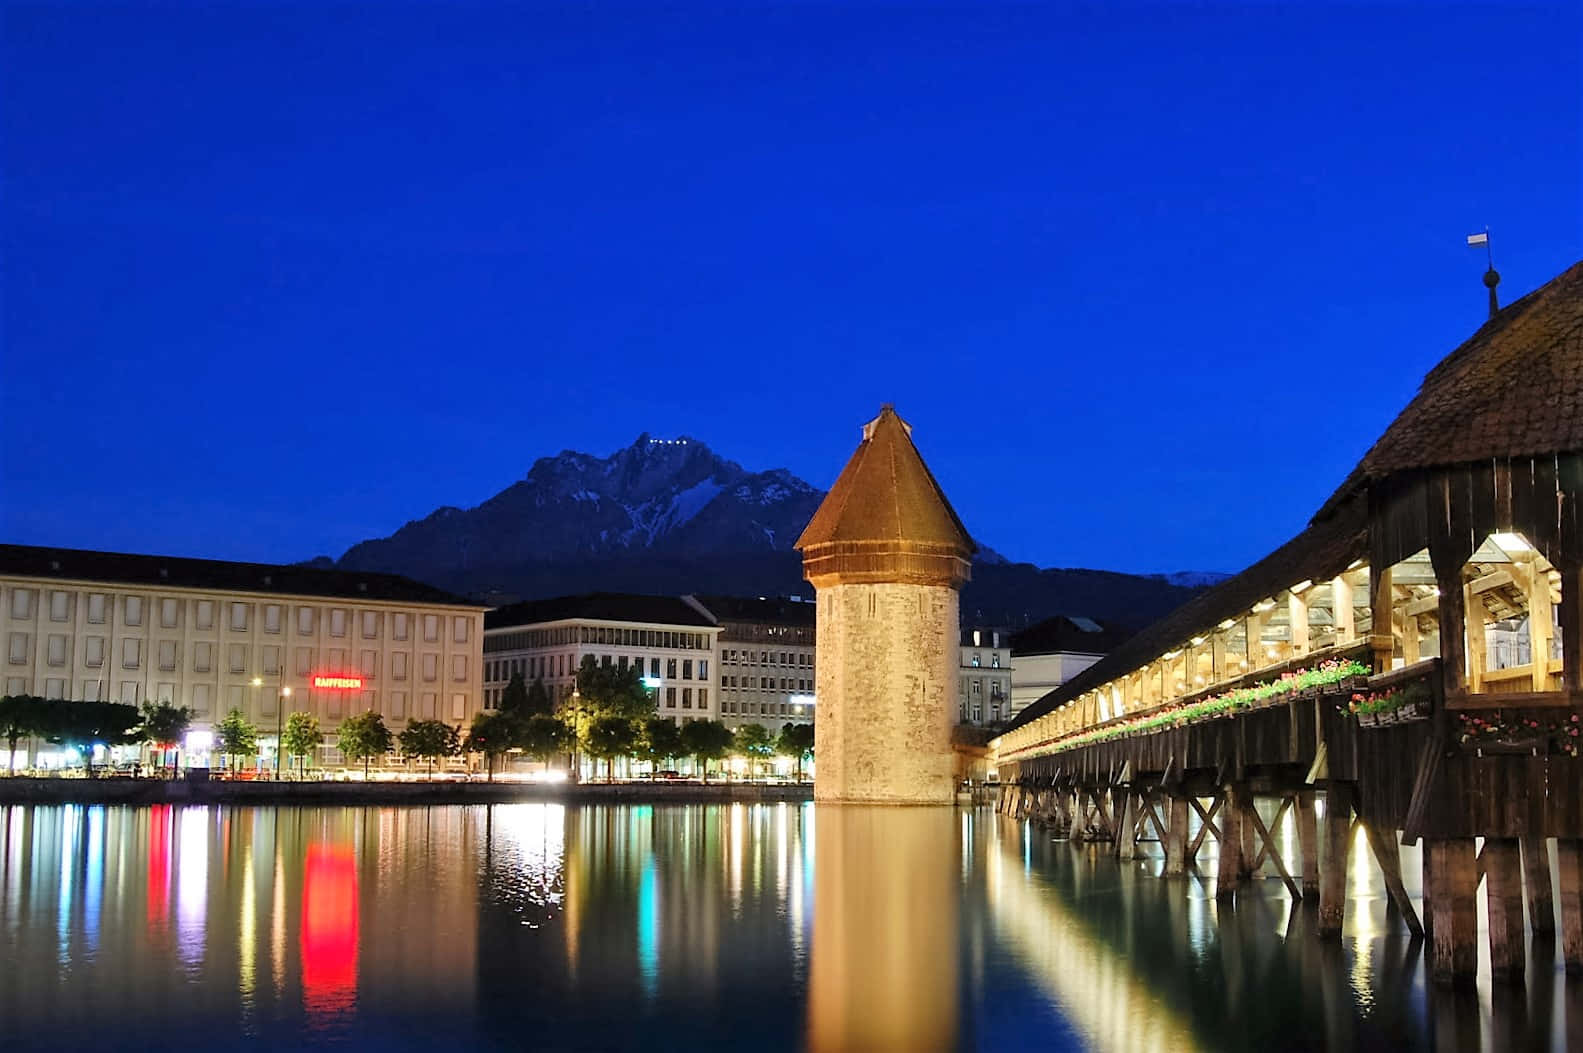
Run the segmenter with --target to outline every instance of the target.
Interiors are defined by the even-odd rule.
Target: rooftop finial
[[[1489,238],[1488,227],[1485,231],[1467,237],[1467,244],[1471,247],[1481,246],[1486,247],[1488,267],[1483,277],[1483,282],[1488,290],[1489,302],[1489,314],[1492,319],[1499,311],[1498,299],[1496,289],[1500,280],[1500,276],[1493,266],[1493,256]]]

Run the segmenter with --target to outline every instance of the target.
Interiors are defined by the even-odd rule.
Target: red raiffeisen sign
[[[312,680],[312,686],[317,689],[355,690],[363,688],[363,681],[362,677],[327,675],[315,675]]]

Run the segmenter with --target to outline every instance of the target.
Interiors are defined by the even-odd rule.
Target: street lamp
[[[280,696],[277,701],[277,725],[275,779],[279,782],[281,775],[281,759],[284,753],[283,746],[283,711],[292,694],[291,686],[287,685],[281,687]]]
[[[571,695],[572,711],[574,719],[573,768],[571,774],[573,783],[580,783],[581,767],[580,763],[581,755],[580,749],[582,709],[581,696],[574,681],[573,691]]]

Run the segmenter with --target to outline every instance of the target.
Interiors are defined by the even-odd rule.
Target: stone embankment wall
[[[541,784],[506,782],[401,782],[195,782],[142,779],[45,779],[0,777],[0,804],[217,804],[240,805],[258,804],[435,805],[504,803],[524,801],[555,801],[571,803],[646,803],[802,802],[812,799],[809,785],[707,784]]]

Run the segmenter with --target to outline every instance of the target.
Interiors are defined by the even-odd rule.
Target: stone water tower
[[[887,404],[863,429],[862,442],[797,542],[804,561],[804,573],[817,592],[815,800],[827,802],[918,804],[948,804],[954,802],[952,732],[956,717],[959,627],[959,587],[969,579],[974,544],[911,441],[911,427]]]

